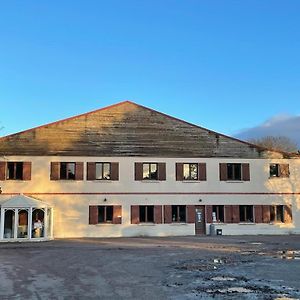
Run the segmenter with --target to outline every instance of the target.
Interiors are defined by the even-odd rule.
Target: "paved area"
[[[40,243],[0,243],[0,299],[144,299],[300,299],[300,236],[242,236],[235,237],[218,236],[214,237],[193,237],[81,239],[58,240]]]

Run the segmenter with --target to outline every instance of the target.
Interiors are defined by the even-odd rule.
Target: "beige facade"
[[[157,236],[207,234],[218,232],[225,235],[246,234],[300,234],[300,156],[295,154],[282,153],[261,148],[182,121],[127,101],[107,108],[36,128],[0,139],[0,204],[1,208],[0,231],[0,240],[6,240],[6,235],[14,241],[20,228],[26,228],[23,238],[34,239],[36,233],[33,229],[36,223],[33,219],[39,217],[34,206],[23,208],[21,203],[16,207],[5,206],[17,195],[29,197],[33,203],[42,203],[46,205],[42,216],[43,226],[51,219],[47,227],[48,235],[44,232],[42,238],[80,237]]]

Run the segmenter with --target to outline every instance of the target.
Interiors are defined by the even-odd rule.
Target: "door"
[[[205,206],[195,206],[195,231],[196,235],[204,235],[206,231],[205,216]]]

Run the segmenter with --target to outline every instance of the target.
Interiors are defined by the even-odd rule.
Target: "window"
[[[7,162],[7,166],[6,179],[9,180],[22,180],[23,178],[23,162]]]
[[[147,223],[154,222],[154,206],[139,206],[139,221],[142,223]]]
[[[284,206],[282,205],[274,205],[270,207],[270,221],[273,222],[279,222],[284,223]]]
[[[213,217],[212,215],[213,222],[224,222],[224,205],[213,205],[212,207],[212,211]]]
[[[113,206],[98,206],[98,223],[109,223],[113,221]]]
[[[75,163],[60,162],[60,179],[65,180],[75,180]]]
[[[172,205],[172,222],[178,222],[185,223],[186,221],[186,206],[184,205]]]
[[[240,222],[253,222],[253,205],[241,205],[239,206],[240,216]]]
[[[190,163],[187,163],[183,164],[183,180],[198,180],[198,164]]]
[[[109,163],[96,163],[96,180],[110,180],[111,178],[111,164]]]
[[[156,163],[143,163],[143,180],[158,180],[158,164]]]
[[[270,164],[270,170],[269,168],[270,178],[279,177],[289,177],[289,164]]]
[[[227,179],[230,180],[241,180],[242,176],[241,178],[242,171],[241,173],[241,164],[239,163],[228,163],[227,166]]]

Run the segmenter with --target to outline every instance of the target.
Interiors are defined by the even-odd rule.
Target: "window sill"
[[[169,224],[173,226],[179,226],[186,225],[189,223],[184,223],[180,222],[176,223],[178,222],[173,222]]]
[[[150,222],[143,222],[145,223],[140,223],[136,225],[143,226],[154,226],[157,224]]]
[[[180,182],[185,183],[199,183],[202,181],[198,180],[183,180]]]
[[[243,183],[246,181],[238,180],[228,180],[224,182],[228,183]]]
[[[252,222],[241,222],[237,224],[241,225],[256,225],[256,223]]]
[[[98,226],[102,226],[105,225],[103,226],[112,225],[118,225],[111,222],[107,222],[105,223],[101,223],[95,224],[94,225]]]
[[[112,183],[112,180],[87,180],[87,182],[100,183]]]
[[[146,183],[160,183],[160,181],[158,180],[139,180],[139,182]]]

